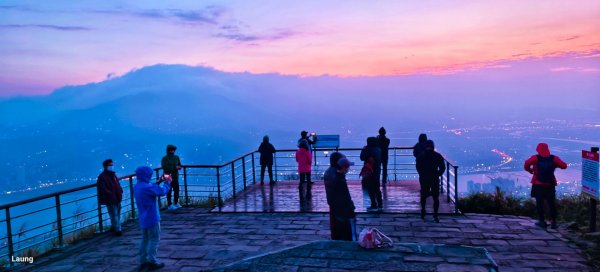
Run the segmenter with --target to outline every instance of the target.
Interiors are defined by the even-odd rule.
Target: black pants
[[[434,210],[434,216],[437,217],[440,203],[439,204],[440,185],[440,181],[439,177],[420,177],[419,180],[421,189],[420,190],[420,201],[422,212],[425,212],[426,200],[429,195],[433,197],[434,206],[433,204]]]
[[[273,176],[272,165],[261,165],[261,171],[260,180],[262,184],[264,181],[265,168],[268,168],[268,173],[270,182],[273,182]]]
[[[369,196],[371,203],[370,207],[373,208],[382,208],[382,194],[380,188],[380,182],[378,178],[378,175],[374,175],[374,177],[369,178],[364,181],[365,186],[369,195]]]
[[[172,195],[172,190],[174,194],[174,201],[173,199],[174,204],[178,204],[179,198],[179,190],[178,175],[172,175],[171,189],[168,191],[167,196],[167,202],[169,207],[172,203],[171,199]]]
[[[336,216],[330,212],[330,221],[331,239],[336,240],[355,241],[357,237],[352,237],[356,235],[355,225],[354,222],[355,218],[351,218],[347,219]]]
[[[300,199],[304,199],[305,197],[309,198],[312,197],[311,186],[312,188],[311,179],[311,174],[310,172],[308,173],[300,173],[299,176],[299,185],[298,187],[299,191]],[[304,193],[303,187],[306,187],[306,193]]]
[[[551,220],[555,221],[557,217],[557,213],[555,199],[556,195],[555,187],[550,185],[532,185],[532,191],[531,196],[536,198],[536,206],[539,218],[541,221],[545,220],[544,203],[544,199],[548,204],[550,210],[550,214]]]

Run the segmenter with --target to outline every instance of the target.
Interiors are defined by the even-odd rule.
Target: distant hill
[[[375,134],[379,126],[385,126],[390,133],[407,132],[415,136],[422,131],[515,120],[549,118],[598,120],[598,80],[593,75],[563,74],[551,79],[544,78],[531,72],[518,75],[500,70],[492,79],[473,72],[450,75],[429,75],[341,78],[328,76],[314,77],[287,76],[276,74],[226,73],[209,68],[178,65],[155,65],[131,71],[125,75],[97,83],[60,88],[48,96],[5,99],[0,102],[0,147],[2,151],[0,184],[5,188],[13,188],[43,180],[57,180],[96,176],[103,158],[113,157],[122,172],[132,172],[135,166],[142,164],[158,164],[167,144],[177,144],[181,155],[186,163],[214,163],[227,160],[257,147],[263,135],[269,134],[277,148],[293,148],[300,130],[313,130],[323,134],[341,134],[344,146],[361,146],[366,136]],[[394,145],[413,145],[412,140]]]

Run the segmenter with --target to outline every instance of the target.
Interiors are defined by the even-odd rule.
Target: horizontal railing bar
[[[47,208],[46,208],[39,210],[38,210],[24,214],[15,216],[11,216],[11,220],[13,220],[19,218],[36,213],[56,208],[56,206],[52,206]]]

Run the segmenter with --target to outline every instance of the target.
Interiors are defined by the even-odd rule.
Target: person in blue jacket
[[[158,203],[159,196],[165,196],[169,190],[171,185],[171,176],[162,176],[158,183],[150,183],[154,170],[147,166],[143,166],[136,169],[137,183],[134,187],[134,195],[138,210],[138,216],[140,225],[142,232],[142,240],[139,253],[140,255],[140,270],[148,269],[151,270],[159,269],[165,266],[164,263],[159,263],[157,259],[157,252],[160,235],[160,217]]]

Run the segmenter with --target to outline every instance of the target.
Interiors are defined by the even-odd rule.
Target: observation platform
[[[225,202],[221,208],[217,207],[212,211],[229,212],[329,212],[329,207],[327,203],[323,180],[317,180],[312,186],[312,199],[300,203],[298,188],[298,181],[280,181],[271,186],[266,181],[264,185],[256,184],[252,185],[242,192]],[[383,199],[383,212],[398,213],[420,213],[420,186],[417,180],[404,180],[402,181],[390,181],[381,187]],[[366,212],[366,208],[370,206],[370,200],[367,192],[363,189],[360,181],[348,181],[348,187],[357,213]],[[447,194],[440,194],[439,198],[440,202],[439,214],[454,214],[456,205],[448,199]],[[430,196],[427,200],[426,211],[433,214],[433,200]]]
[[[329,217],[327,213],[224,213],[212,212],[204,208],[184,208],[171,212],[163,212],[158,257],[166,266],[162,271],[229,271],[223,267],[231,266],[231,270],[237,269],[240,262],[268,254],[329,239]],[[537,271],[585,272],[595,270],[586,264],[585,254],[574,244],[567,241],[560,233],[553,230],[545,231],[535,227],[533,219],[524,217],[471,214],[461,215],[442,215],[439,223],[423,221],[415,214],[384,213],[380,214],[357,214],[357,228],[375,227],[387,235],[396,243],[416,243],[422,252],[439,244],[442,249],[463,245],[486,249],[501,272],[518,271],[532,272]],[[116,237],[106,233],[35,259],[33,264],[20,264],[14,267],[14,271],[72,272],[105,271],[135,271],[139,264],[137,254],[142,235],[137,222],[129,222],[124,227],[124,236]],[[489,267],[489,260],[475,256],[470,251],[452,250],[426,254],[407,254],[376,271],[483,271],[480,266]],[[368,260],[341,255],[325,258],[307,251],[303,257],[289,257],[279,270],[288,271],[316,271],[333,268],[337,271],[365,271],[384,258],[390,257],[388,251],[368,251],[374,257]],[[396,250],[401,250],[398,244]]]

